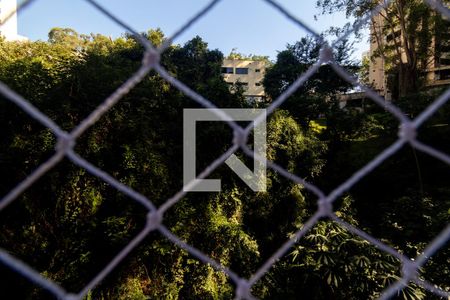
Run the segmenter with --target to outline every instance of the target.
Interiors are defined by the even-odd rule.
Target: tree
[[[290,111],[294,117],[304,128],[308,128],[310,121],[318,118],[320,114],[326,113],[330,102],[336,99],[338,93],[343,92],[349,89],[350,85],[345,81],[336,75],[329,65],[322,65],[316,73],[312,76],[292,95],[288,98],[283,107]],[[322,45],[320,41],[309,36],[304,38],[292,45],[288,45],[286,50],[281,51],[277,56],[275,64],[267,70],[263,83],[267,94],[270,98],[275,99],[280,95],[319,59],[320,51]],[[338,63],[346,67],[352,72],[356,72],[356,65],[350,60],[351,51],[350,46],[347,41],[344,41],[335,48],[335,58]]]
[[[252,54],[247,55],[239,52],[237,52],[237,48],[233,48],[227,57],[225,58],[228,59],[246,60],[261,61],[265,62],[267,66],[273,65],[269,58],[269,56],[267,56]]]
[[[74,48],[79,46],[81,39],[80,35],[74,30],[69,28],[64,28],[54,27],[56,28],[52,28],[48,35],[48,39],[49,43],[56,44],[61,43],[59,44],[63,44],[68,47],[72,47]]]
[[[377,49],[372,58],[380,57],[384,60],[387,74],[391,74],[390,84],[391,90],[396,91],[399,97],[414,93],[421,89],[425,80],[423,71],[434,66],[434,57],[441,51],[439,42],[444,35],[448,39],[448,22],[444,21],[440,15],[429,8],[422,0],[394,0],[376,16],[370,21],[370,41],[377,45]],[[317,5],[325,13],[333,13],[337,11],[344,11],[348,17],[353,17],[357,20],[368,14],[379,4],[383,3],[383,0],[317,0]],[[438,42],[433,44],[433,40]]]

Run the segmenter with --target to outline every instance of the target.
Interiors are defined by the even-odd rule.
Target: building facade
[[[265,100],[266,96],[262,82],[263,81],[266,68],[266,63],[263,61],[246,60],[236,59],[224,59],[222,66],[222,74],[225,82],[227,82],[230,86],[230,88],[233,92],[233,87],[241,86],[244,92],[244,96],[251,102],[260,102]]]
[[[2,36],[8,41],[23,41],[28,39],[24,37],[19,35],[18,34],[18,25],[17,14],[16,9],[17,11],[17,0],[0,0],[0,36]]]
[[[391,100],[392,94],[388,85],[389,77],[388,72],[388,64],[385,58],[393,55],[400,57],[398,63],[405,64],[408,59],[404,48],[402,47],[404,38],[402,31],[399,25],[388,30],[389,34],[385,34],[386,32],[385,27],[388,26],[381,15],[377,15],[372,18],[372,22],[370,28],[370,48],[369,55],[370,59],[369,74],[369,82],[374,89],[387,100]],[[431,43],[428,45],[427,58],[417,61],[418,66],[422,73],[420,75],[424,80],[425,87],[441,86],[450,84],[450,41],[447,39],[438,39],[436,33],[436,29],[432,29]],[[384,56],[379,54],[381,46],[384,51]],[[391,49],[392,54],[385,49]],[[450,26],[448,26],[448,30],[450,34]]]
[[[373,17],[372,22],[370,29],[370,46],[368,56],[370,60],[369,69],[369,83],[375,91],[387,100],[391,100],[391,93],[388,87],[386,69],[385,70],[386,65],[385,60],[381,55],[377,55],[377,52],[380,46],[387,42],[379,38],[380,34],[383,30],[384,23],[382,18],[379,14]]]
[[[434,56],[430,58],[430,63],[427,67],[426,72],[426,81],[429,86],[433,86],[450,85],[450,41],[447,39],[443,39],[433,38],[431,46],[432,49],[438,49],[438,51],[434,51]],[[450,25],[448,30],[450,31]]]

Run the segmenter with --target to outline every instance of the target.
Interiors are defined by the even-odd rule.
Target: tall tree
[[[338,11],[344,11],[348,17],[354,17],[357,21],[368,14],[378,5],[384,3],[386,7],[379,14],[372,18],[369,24],[370,30],[370,40],[378,46],[373,58],[380,57],[384,59],[386,72],[392,74],[390,84],[394,93],[401,97],[416,92],[422,87],[426,68],[434,67],[435,55],[440,51],[439,47],[438,38],[448,33],[448,22],[443,21],[441,15],[433,11],[422,0],[393,0],[388,6],[386,0],[318,0],[316,3],[323,13],[334,13]],[[442,1],[448,4],[447,0]]]
[[[292,95],[288,98],[283,107],[289,110],[297,121],[306,129],[309,125],[309,121],[317,118],[319,114],[326,113],[327,109],[329,103],[336,99],[337,93],[346,91],[351,86],[345,81],[336,75],[329,65],[322,65],[316,73],[312,76]],[[270,98],[275,99],[287,89],[294,82],[315,63],[319,60],[321,45],[320,41],[313,37],[307,36],[294,44],[288,45],[286,50],[281,51],[277,56],[275,64],[267,70],[263,83],[267,94]],[[349,43],[344,41],[335,47],[335,58],[338,63],[346,67],[352,72],[356,72],[356,67],[350,58],[351,50]]]

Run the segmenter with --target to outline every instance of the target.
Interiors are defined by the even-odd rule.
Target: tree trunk
[[[403,97],[408,95],[409,94],[414,93],[418,91],[418,69],[408,64],[402,63],[399,66],[399,97]]]

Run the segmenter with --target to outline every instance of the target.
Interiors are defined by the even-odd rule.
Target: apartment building
[[[430,57],[431,61],[426,70],[426,78],[428,86],[433,86],[450,85],[450,41],[447,39],[441,39],[433,38],[431,46],[432,49],[438,49],[438,51],[434,51],[434,57]]]
[[[2,36],[8,41],[24,41],[28,40],[25,37],[18,35],[18,28],[17,11],[16,13],[17,8],[17,4],[16,0],[0,0],[0,36]]]
[[[222,66],[222,74],[225,81],[230,85],[230,88],[233,92],[233,87],[240,86],[243,88],[244,94],[248,101],[253,102],[260,102],[265,100],[266,96],[262,82],[266,68],[266,63],[263,61],[246,60],[236,59],[224,59]]]
[[[378,15],[373,17],[370,29],[371,40],[369,54],[371,61],[369,69],[369,82],[376,91],[387,100],[391,100],[392,94],[387,83],[390,79],[388,73],[388,64],[385,60],[379,53],[379,48],[390,49],[393,55],[400,56],[400,63],[406,63],[407,59],[406,54],[404,49],[400,47],[403,37],[399,25],[393,29],[388,30],[389,34],[385,34],[384,26],[387,26],[382,16]],[[417,62],[422,74],[420,74],[425,80],[425,86],[430,87],[450,85],[450,42],[447,38],[439,40],[436,36],[435,29],[432,29],[432,36],[428,51],[427,58]],[[389,52],[385,51],[386,56],[390,56]]]
[[[382,17],[379,15],[375,15],[372,20],[372,24],[370,28],[370,47],[369,51],[368,56],[370,60],[369,69],[369,82],[375,90],[383,97],[387,100],[391,100],[391,91],[389,90],[387,82],[386,65],[385,59],[377,54],[377,52],[380,46],[388,41],[380,39],[380,33],[382,32],[384,23]]]

